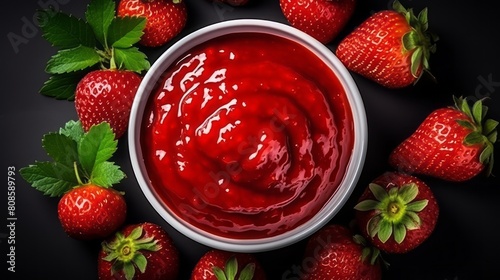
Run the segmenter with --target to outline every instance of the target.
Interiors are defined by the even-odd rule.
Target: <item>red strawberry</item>
[[[292,26],[308,34],[325,44],[333,40],[345,26],[353,14],[355,7],[355,0],[280,0],[280,6],[283,13]]]
[[[137,74],[133,72],[124,70],[95,70],[84,76],[77,85],[75,97],[75,106],[79,118],[85,131],[86,131],[93,125],[103,122],[108,122],[113,130],[117,139],[121,137],[127,130],[132,103],[142,78]]]
[[[372,80],[388,88],[400,88],[408,86],[416,82],[421,76],[424,70],[428,70],[430,53],[435,52],[435,46],[432,42],[438,39],[427,32],[428,26],[427,9],[422,10],[418,16],[414,15],[412,9],[406,9],[396,0],[394,4],[394,10],[384,10],[372,15],[352,32],[342,40],[335,53],[348,69]]]
[[[309,265],[300,279],[305,280],[329,280],[333,279],[354,280],[362,279],[365,280],[374,280],[381,279],[381,265],[378,257],[379,251],[365,246],[367,242],[359,235],[354,235],[349,228],[342,225],[335,224],[326,226],[313,235],[307,243],[304,260],[308,260]]]
[[[225,279],[229,280],[242,279],[263,280],[267,279],[265,273],[260,264],[252,254],[244,253],[236,253],[212,249],[204,254],[196,264],[192,272],[190,280],[220,280]]]
[[[117,14],[120,17],[133,16],[146,17],[146,26],[140,41],[140,44],[150,47],[155,47],[162,46],[180,33],[183,29],[187,20],[187,10],[184,1],[180,0],[121,0],[118,5]]]
[[[439,207],[431,189],[421,180],[413,176],[405,174],[392,172],[386,172],[371,183],[365,190],[359,199],[359,203],[355,206],[356,212],[356,221],[363,235],[375,246],[381,250],[390,253],[405,253],[419,246],[431,235],[436,225],[439,213]]]
[[[58,204],[58,217],[65,232],[70,236],[74,238],[85,240],[104,238],[113,233],[116,229],[122,225],[126,218],[127,208],[125,200],[120,192],[110,188],[105,188],[90,184],[74,188],[62,196]]]
[[[176,280],[179,272],[179,256],[178,251],[168,233],[156,224],[147,222],[138,224],[128,225],[114,235],[115,236],[103,242],[98,258],[98,279],[103,280],[111,279],[160,280]]]
[[[93,126],[85,133],[80,121],[69,121],[56,132],[45,134],[42,139],[42,146],[52,161],[38,161],[26,167],[20,169],[20,175],[36,189],[51,197],[61,197],[58,204],[58,217],[64,230],[69,236],[79,239],[97,239],[107,237],[117,229],[126,220],[127,206],[122,193],[112,189],[113,185],[118,183],[126,176],[118,165],[110,161],[119,144],[109,124],[105,122]]]
[[[389,160],[391,165],[401,171],[431,176],[450,181],[466,181],[478,175],[484,170],[486,175],[490,175],[493,164],[494,149],[493,145],[497,139],[497,130],[498,122],[490,119],[485,119],[487,109],[483,104],[482,100],[476,101],[471,109],[466,99],[462,98],[455,98],[455,107],[440,108],[429,114],[413,134],[394,149],[390,155]]]

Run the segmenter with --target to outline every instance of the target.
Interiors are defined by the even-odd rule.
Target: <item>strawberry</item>
[[[111,279],[125,279],[129,280],[134,279],[138,280],[142,279],[153,280],[176,280],[179,272],[179,253],[168,233],[158,225],[150,222],[128,225],[119,231],[112,237],[102,242],[101,249],[98,256],[98,279],[102,280]]]
[[[285,17],[292,26],[310,35],[322,43],[326,44],[333,40],[345,26],[353,14],[356,4],[356,0],[280,0],[280,7]]]
[[[348,69],[372,80],[388,88],[401,88],[416,83],[423,73],[429,69],[429,58],[431,53],[435,52],[436,47],[434,43],[438,38],[428,32],[428,26],[427,9],[422,9],[417,18],[412,9],[406,9],[396,0],[393,6],[393,10],[383,10],[372,15],[342,40],[336,50],[336,55]]]
[[[107,237],[123,224],[126,218],[127,206],[124,198],[121,193],[113,189],[100,187],[92,184],[82,186],[72,189],[63,195],[58,204],[58,216],[64,231],[70,236],[77,239],[98,239]]]
[[[455,106],[437,109],[430,113],[419,126],[414,133],[395,148],[389,156],[389,164],[401,171],[431,176],[445,180],[459,182],[471,179],[484,171],[486,176],[490,175],[493,167],[494,144],[497,140],[497,121],[485,118],[488,109],[481,100],[476,101],[471,108],[465,98],[454,98]]]
[[[43,136],[42,143],[44,148],[53,161],[36,162],[26,167],[20,169],[21,176],[36,189],[51,197],[60,197],[58,205],[58,217],[63,229],[70,237],[87,240],[107,237],[122,225],[126,217],[127,206],[122,193],[112,189],[112,185],[120,182],[125,176],[120,167],[109,161],[119,145],[109,124],[104,122],[100,124],[93,126],[85,133],[80,121],[70,121],[57,132],[49,133]]]
[[[40,11],[42,17],[48,19],[41,22],[42,36],[60,50],[47,62],[46,71],[51,75],[40,91],[42,94],[59,99],[75,100],[76,110],[85,130],[104,121],[108,122],[113,129],[117,138],[121,137],[126,130],[133,98],[141,81],[141,72],[149,70],[150,64],[145,55],[134,45],[139,42],[146,26],[146,18],[140,17],[117,17],[115,0],[91,0],[85,13],[85,19],[80,19],[61,11],[47,10]]]
[[[121,0],[118,5],[117,14],[120,17],[133,16],[146,18],[146,26],[140,41],[140,44],[150,47],[157,47],[165,44],[180,33],[186,24],[187,18],[187,10],[184,1],[180,0]]]
[[[242,279],[263,280],[267,279],[265,273],[257,259],[252,254],[244,253],[236,253],[214,249],[212,249],[205,253],[197,262],[192,272],[190,280],[235,280],[237,279],[244,280]]]
[[[106,121],[110,124],[117,138],[120,138],[127,130],[132,103],[142,78],[134,72],[121,70],[95,70],[84,76],[77,86],[75,97],[75,105],[77,114],[85,130],[96,124]]]
[[[331,224],[321,229],[312,236],[307,242],[304,257],[304,261],[308,260],[308,265],[304,274],[300,275],[300,280],[329,280],[334,279],[355,280],[359,279],[368,280],[376,280],[381,279],[382,270],[379,255],[379,251],[375,248],[368,247],[366,242],[362,236],[355,234],[348,228],[342,225],[336,224]]]
[[[405,253],[414,249],[420,245],[431,235],[436,225],[439,213],[439,207],[433,192],[422,180],[410,175],[394,172],[387,172],[374,180],[364,191],[355,207],[356,211],[356,221],[363,235],[375,246],[386,253]]]

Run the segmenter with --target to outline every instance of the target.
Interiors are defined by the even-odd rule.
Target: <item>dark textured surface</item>
[[[443,1],[401,1],[405,6],[413,6],[417,12],[427,5],[429,9],[430,28],[440,36],[437,54],[431,58],[431,67],[438,83],[423,79],[416,86],[401,90],[385,89],[353,73],[365,104],[369,129],[369,140],[366,161],[359,183],[350,199],[332,223],[347,223],[352,217],[352,207],[359,194],[371,180],[387,170],[387,157],[391,150],[414,130],[427,114],[438,107],[451,105],[452,95],[466,96],[474,99],[489,96],[490,118],[500,119],[500,55],[498,51],[500,19],[491,5],[492,1],[480,0],[466,4],[447,0]],[[0,158],[6,179],[9,165],[18,169],[38,160],[47,159],[40,142],[42,135],[57,129],[76,116],[73,102],[55,100],[41,96],[38,91],[48,76],[44,71],[45,63],[55,51],[41,36],[41,32],[33,25],[35,12],[44,4],[52,1],[6,1],[2,19],[2,97],[0,113],[0,130],[2,134],[2,153]],[[434,191],[441,208],[441,213],[435,233],[420,247],[408,254],[385,257],[390,265],[383,279],[434,279],[441,280],[490,279],[485,276],[496,275],[499,246],[498,233],[499,224],[497,202],[500,198],[500,180],[495,177],[485,178],[479,177],[464,183],[449,183],[429,178],[424,179]],[[1,217],[0,238],[1,279],[96,279],[96,265],[99,242],[84,242],[71,239],[64,234],[57,218],[57,199],[46,197],[30,187],[17,175],[16,188],[15,273],[8,272],[6,260],[9,249],[6,237],[9,233],[7,214],[7,184],[0,193]],[[193,242],[178,233],[159,217],[144,197],[136,182],[130,165],[126,140],[121,140],[115,159],[129,176],[116,188],[125,191],[129,208],[128,223],[147,221],[156,222],[165,228],[174,239],[181,253],[182,271],[180,279],[188,279],[191,270],[197,260],[208,248]],[[220,21],[239,18],[260,18],[286,23],[277,0],[256,0],[249,6],[237,8],[201,0],[186,0],[189,11],[188,25],[176,40],[201,27]],[[268,273],[269,279],[293,279],[303,267],[301,259],[304,241],[295,245],[275,251],[257,254]],[[373,12],[389,7],[390,1],[360,1],[352,20],[338,39],[327,46],[334,50],[339,39]],[[60,10],[82,17],[88,1],[66,0],[53,1]],[[155,49],[144,49],[152,63],[168,46]],[[24,37],[23,43],[14,47],[8,40],[9,33]],[[496,166],[493,171],[497,175],[500,171]]]

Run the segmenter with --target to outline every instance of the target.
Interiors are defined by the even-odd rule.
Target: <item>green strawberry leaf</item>
[[[384,219],[382,219],[379,224],[379,227],[377,235],[381,242],[384,243],[390,238],[393,232],[393,228],[392,223]]]
[[[73,72],[85,69],[93,66],[100,62],[101,58],[99,54],[96,49],[80,45],[80,46],[74,48],[61,50],[50,59],[47,64],[46,71],[51,74],[60,74]]]
[[[226,263],[225,266],[225,275],[226,275],[228,279],[235,279],[235,277],[237,273],[238,267],[238,263],[236,257],[232,256],[234,257],[229,258]]]
[[[246,265],[241,272],[239,277],[238,280],[252,280],[254,275],[255,267],[256,267],[255,263],[250,263]]]
[[[407,204],[414,200],[418,194],[418,186],[414,183],[410,183],[404,185],[399,188],[398,193],[399,196],[404,203]]]
[[[491,159],[492,161],[492,156],[494,149],[493,150],[493,145],[489,144],[491,145],[486,145],[486,146],[483,150],[480,155],[480,162],[486,164],[488,164]]]
[[[360,202],[355,205],[354,209],[361,211],[365,211],[374,210],[379,208],[379,201],[367,199],[367,200],[360,201]]]
[[[127,176],[121,171],[119,166],[109,161],[105,161],[95,165],[93,169],[90,181],[99,186],[104,187],[110,187],[115,184],[119,183],[119,182]]]
[[[79,183],[73,168],[57,162],[36,162],[35,164],[20,169],[20,175],[36,189],[49,196],[53,197],[60,196],[75,186],[79,185]]]
[[[484,114],[483,113],[483,109],[484,107],[481,100],[478,100],[478,101],[474,103],[472,109],[472,113],[473,119],[475,123],[480,125],[482,122]]]
[[[133,279],[135,274],[135,267],[133,263],[131,262],[128,262],[124,263],[122,268],[126,279],[129,280]]]
[[[425,8],[419,13],[418,18],[421,27],[424,32],[428,30],[428,10],[429,9]]]
[[[136,254],[133,259],[133,262],[137,268],[138,268],[141,273],[143,273],[146,271],[147,265],[147,258],[142,254]]]
[[[420,228],[421,222],[421,221],[420,217],[416,213],[412,211],[408,211],[404,217],[403,218],[403,223],[406,227],[407,229],[412,230]]]
[[[371,183],[370,182],[369,187],[370,190],[378,201],[381,201],[387,198],[388,196],[388,195],[384,188],[377,184]]]
[[[53,10],[43,10],[38,13],[40,23],[40,27],[43,33],[43,37],[55,47],[64,48],[73,48],[81,45],[89,47],[95,47],[97,43],[92,29],[88,23],[83,20],[74,17],[60,12],[56,12]]]
[[[118,48],[127,48],[132,47],[135,43],[139,42],[141,37],[143,34],[143,30],[146,24],[146,18],[140,17],[117,17],[113,19],[113,20],[109,28],[108,40],[108,44],[113,47]]]
[[[145,54],[140,51],[135,47],[124,49],[116,48],[114,49],[115,59],[115,63],[119,69],[125,69],[139,73],[150,68],[150,64]]]
[[[399,244],[401,244],[405,238],[406,236],[406,228],[404,224],[400,223],[396,224],[394,224],[393,229],[394,240]]]
[[[77,143],[79,143],[83,137],[84,135],[84,131],[80,121],[75,121],[71,120],[66,123],[64,128],[60,128],[59,133],[71,138],[72,139]]]
[[[407,206],[406,210],[409,211],[415,212],[419,212],[426,208],[428,204],[428,200],[426,199],[422,199],[424,200],[421,200],[413,202],[407,204]]]
[[[74,162],[78,161],[77,143],[71,138],[65,135],[57,133],[50,133],[43,136],[42,142],[42,146],[50,157],[55,161],[67,166],[73,166]]]
[[[43,147],[47,153],[53,160],[52,162],[39,162],[20,169],[21,176],[36,189],[50,196],[60,196],[72,188],[87,183],[92,183],[104,187],[110,187],[114,184],[119,182],[126,177],[119,167],[112,162],[107,161],[113,154],[117,148],[117,141],[113,132],[109,124],[105,122],[91,127],[89,131],[85,134],[80,121],[68,121],[63,128],[60,128],[58,133],[55,132],[46,134],[42,139]],[[81,179],[80,174],[84,175],[85,180]]]
[[[418,77],[417,73],[420,68],[422,64],[423,50],[422,48],[416,48],[413,53],[411,57],[411,72],[414,77]]]
[[[472,130],[476,129],[475,128],[475,125],[473,124],[468,120],[456,120],[457,123],[465,128]]]
[[[496,131],[497,127],[499,123],[498,121],[491,119],[487,119],[484,124],[483,127],[483,133],[486,135],[488,135],[493,132]],[[492,141],[493,143],[495,142],[493,141]]]
[[[84,76],[84,71],[77,71],[75,72],[51,75],[50,77],[44,84],[40,90],[40,94],[47,96],[52,97],[59,100],[64,100],[73,101],[74,99],[76,87],[78,83]]]
[[[227,278],[224,272],[221,268],[217,267],[213,267],[212,269],[217,279],[218,280],[227,280]]]
[[[117,148],[117,141],[113,132],[108,123],[104,122],[100,124],[92,126],[82,139],[78,146],[79,161],[87,177],[91,179],[95,167],[111,158]]]
[[[109,26],[110,26],[115,16],[115,2],[112,0],[92,0],[88,6],[85,15],[87,21],[92,28],[97,38],[101,44],[107,48],[108,46],[107,39]]]
[[[484,135],[479,132],[475,131],[470,133],[465,137],[464,142],[465,144],[470,145],[478,144],[486,142],[484,140]]]

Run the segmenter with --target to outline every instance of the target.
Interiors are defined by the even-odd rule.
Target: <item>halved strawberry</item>
[[[494,159],[494,144],[497,140],[497,130],[498,122],[491,119],[486,119],[487,108],[481,100],[476,101],[471,107],[466,99],[454,97],[455,106],[437,109],[430,113],[411,136],[406,139],[393,150],[389,157],[390,165],[401,171],[431,176],[450,181],[464,181],[469,180],[485,171],[484,175],[490,175],[493,167]]]
[[[405,253],[419,246],[432,234],[437,223],[439,212],[439,207],[433,192],[422,180],[410,175],[394,172],[387,172],[374,180],[364,191],[355,207],[356,211],[356,221],[363,235],[375,246],[381,250],[390,253]]]
[[[393,10],[383,10],[372,15],[341,41],[335,53],[348,69],[372,80],[388,88],[401,88],[416,83],[423,73],[429,69],[429,57],[436,49],[434,42],[438,38],[428,32],[428,24],[427,9],[422,10],[417,17],[411,9],[406,9],[396,0],[393,6]]]

